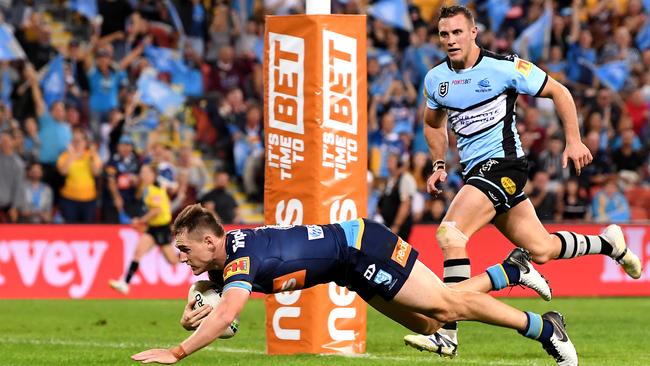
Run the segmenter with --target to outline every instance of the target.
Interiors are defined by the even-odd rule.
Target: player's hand
[[[149,349],[151,350],[144,351],[131,356],[132,360],[139,361],[144,364],[152,363],[169,364],[173,364],[177,362],[177,358],[173,355],[171,351],[167,349]]]
[[[589,164],[593,159],[590,150],[580,141],[571,143],[567,143],[566,147],[563,154],[563,168],[567,167],[568,161],[570,158],[573,162],[577,174],[580,175],[582,168]]]
[[[201,323],[204,318],[211,312],[212,308],[210,305],[206,304],[194,310],[193,309],[194,304],[196,303],[196,299],[192,299],[191,301],[187,303],[184,309],[180,322],[184,329],[189,330],[195,330]]]
[[[441,193],[442,193],[442,189],[436,188],[436,184],[445,182],[447,177],[447,172],[443,169],[436,169],[432,174],[427,181],[427,189],[428,193],[434,197]]]

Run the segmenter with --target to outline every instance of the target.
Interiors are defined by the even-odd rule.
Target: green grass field
[[[129,355],[148,348],[173,346],[189,334],[177,324],[183,305],[182,301],[80,300],[19,300],[0,301],[0,365],[127,365],[136,363],[130,361]],[[446,365],[555,365],[538,343],[519,336],[516,332],[473,323],[462,324],[460,357],[450,360],[413,350],[403,345],[402,336],[408,331],[369,308],[368,315],[367,355],[356,357],[306,355],[292,356],[265,356],[264,316],[263,301],[251,300],[242,315],[239,334],[231,340],[220,341],[182,361],[183,365],[283,365]],[[556,299],[549,303],[534,299],[509,299],[509,303],[520,308],[541,312],[553,309],[559,310],[566,316],[570,335],[578,351],[582,365],[650,365],[650,355],[648,351],[650,322],[650,298]]]

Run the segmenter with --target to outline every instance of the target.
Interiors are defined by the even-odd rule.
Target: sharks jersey
[[[424,90],[428,109],[446,109],[450,127],[457,136],[457,143],[464,175],[468,173],[476,164],[491,158],[515,159],[524,156],[515,124],[515,102],[518,94],[539,95],[543,89],[548,79],[546,73],[530,62],[513,56],[503,57],[482,49],[475,65],[468,69],[454,71],[448,58],[428,72],[424,81]]]

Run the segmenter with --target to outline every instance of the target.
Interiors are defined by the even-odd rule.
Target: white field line
[[[31,345],[51,345],[75,347],[83,347],[121,349],[128,348],[140,348],[144,349],[148,348],[163,347],[163,345],[143,342],[110,342],[90,341],[70,340],[35,338],[37,339],[21,339],[0,337],[0,344]],[[422,357],[413,356],[413,357],[394,356],[384,355],[364,354],[362,355],[351,355],[347,356],[335,355],[324,355],[321,357],[328,358],[345,357],[374,360],[387,361],[399,361],[403,362],[426,361],[428,357],[433,358],[435,361],[438,357],[434,355],[423,354]],[[266,355],[264,351],[242,348],[237,348],[214,346],[210,346],[205,349],[219,352],[228,353],[258,355]],[[487,362],[483,361],[463,359],[459,361],[465,364],[487,365],[500,366],[521,366],[522,362],[513,362],[497,360]],[[456,362],[450,361],[451,366]],[[531,363],[530,365],[536,365],[536,363]]]

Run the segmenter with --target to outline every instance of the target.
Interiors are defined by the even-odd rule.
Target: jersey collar
[[[474,65],[467,69],[462,69],[464,70],[468,70],[477,66],[481,61],[486,51],[484,48],[480,47],[479,49],[480,49],[479,55]],[[449,69],[453,72],[457,72],[452,66],[449,58],[448,55],[445,59],[445,61]]]

